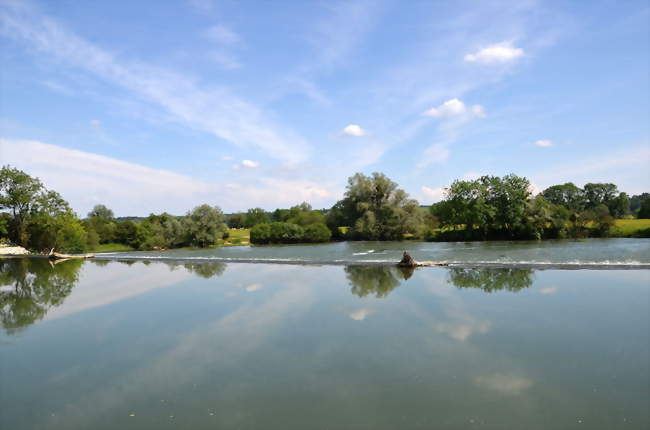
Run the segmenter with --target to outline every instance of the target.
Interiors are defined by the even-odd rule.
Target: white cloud
[[[485,64],[507,63],[516,60],[524,55],[524,51],[520,48],[514,47],[511,41],[500,42],[486,47],[472,54],[468,54],[463,57],[466,62],[473,62]]]
[[[558,289],[557,287],[545,287],[547,288],[542,288],[539,290],[541,294],[548,295],[557,293]]]
[[[426,199],[435,203],[444,199],[446,190],[444,187],[435,188],[431,188],[426,186],[422,186],[421,189],[422,192],[426,198]]]
[[[433,329],[437,332],[445,334],[456,341],[464,342],[474,334],[479,333],[483,334],[488,332],[491,326],[490,321],[479,321],[472,318],[474,317],[464,317],[463,319],[458,321],[437,323],[433,325]]]
[[[101,125],[101,121],[96,119],[94,119],[90,121],[90,124],[94,127],[99,127]]]
[[[533,385],[533,381],[525,377],[516,375],[495,373],[496,374],[484,375],[478,376],[475,380],[476,385],[502,394],[511,395],[519,395],[525,391]]]
[[[227,52],[223,51],[216,51],[209,54],[208,53],[208,57],[217,64],[223,68],[228,70],[232,70],[241,68],[242,66],[238,59],[233,55]]]
[[[248,292],[253,292],[261,290],[263,287],[262,285],[258,283],[254,283],[254,284],[249,285],[244,289]]]
[[[427,166],[433,163],[442,163],[448,160],[450,152],[446,145],[442,144],[434,144],[429,147],[424,151],[418,164],[417,165],[418,168],[422,168]]]
[[[185,71],[179,72],[150,65],[141,62],[120,60],[109,52],[75,35],[56,21],[45,16],[26,3],[2,3],[2,32],[9,37],[26,42],[38,50],[80,69],[88,72],[114,85],[124,88],[140,98],[162,109],[179,122],[195,129],[210,133],[235,145],[259,148],[271,157],[295,164],[304,161],[309,151],[308,145],[300,136],[275,124],[261,108],[238,97],[226,88],[200,86]]]
[[[213,9],[214,5],[213,0],[188,0],[188,4],[192,7],[204,12],[207,12]]]
[[[454,98],[444,102],[440,106],[432,108],[424,112],[423,115],[431,117],[442,118],[446,118],[463,116],[468,117],[485,117],[485,113],[484,108],[480,105],[466,106],[461,100]]]
[[[0,138],[0,157],[2,161],[41,179],[46,187],[58,191],[80,215],[85,215],[96,203],[102,203],[112,208],[118,216],[135,215],[146,215],[152,212],[159,213],[165,211],[175,214],[182,214],[203,202],[220,206],[226,211],[238,211],[257,206],[269,209],[291,205],[301,201],[308,201],[315,205],[328,205],[343,193],[339,190],[332,191],[319,182],[259,177],[251,184],[220,184],[210,183],[169,171],[152,168],[100,155],[29,140],[12,140]]]
[[[474,171],[468,171],[463,175],[463,179],[466,180],[475,180],[483,176],[482,174]]]
[[[550,147],[554,145],[554,143],[550,140],[538,140],[534,142],[534,146],[535,145],[539,147]]]
[[[226,156],[222,156],[221,159],[223,161],[232,161],[233,159],[233,157],[232,156],[224,155]]]
[[[205,33],[206,37],[219,44],[226,45],[232,45],[238,43],[240,39],[239,35],[232,30],[226,26],[222,24],[218,24],[208,29]]]
[[[343,134],[350,136],[359,137],[365,136],[368,134],[366,130],[362,129],[359,125],[351,124],[350,124],[343,129]]]
[[[241,162],[241,166],[250,168],[254,168],[259,167],[260,164],[261,163],[246,159]]]
[[[348,313],[349,318],[356,321],[360,321],[364,320],[375,312],[373,309],[365,308],[362,308],[355,310]]]

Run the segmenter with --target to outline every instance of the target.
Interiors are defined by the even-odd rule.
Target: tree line
[[[630,197],[611,183],[590,183],[581,188],[571,183],[552,186],[533,196],[529,179],[515,175],[486,176],[473,180],[456,180],[447,188],[444,200],[427,207],[422,206],[383,173],[368,175],[358,173],[349,178],[344,197],[328,209],[314,209],[307,203],[269,212],[259,208],[253,208],[244,213],[224,214],[219,207],[206,204],[195,207],[181,217],[166,213],[150,215],[144,218],[116,218],[112,210],[101,204],[95,206],[83,220],[78,217],[58,192],[46,188],[39,179],[10,166],[0,168],[0,238],[36,251],[54,249],[66,252],[81,252],[94,249],[101,244],[116,243],[143,250],[189,247],[210,247],[229,236],[228,228],[250,228],[250,241],[255,244],[327,242],[331,240],[387,240],[420,239],[436,241],[465,240],[531,239],[608,236],[616,218],[629,217],[650,218],[650,193]]]

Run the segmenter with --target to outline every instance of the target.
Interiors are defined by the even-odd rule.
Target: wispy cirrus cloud
[[[232,45],[238,43],[240,40],[240,36],[234,31],[229,27],[223,24],[218,24],[211,27],[204,32],[205,36],[211,40],[219,44],[224,45]]]
[[[257,206],[266,208],[287,207],[305,200],[325,207],[341,195],[342,191],[334,187],[303,179],[292,180],[263,176],[257,177],[254,182],[245,184],[231,183],[210,183],[166,170],[152,168],[97,154],[65,148],[36,141],[0,139],[0,159],[41,179],[48,188],[58,190],[79,214],[84,215],[96,204],[103,203],[110,207],[119,215],[146,215],[152,212],[159,213],[165,211],[176,214],[181,214],[202,203],[218,205],[228,212],[242,210]],[[256,162],[244,160],[252,166]]]
[[[4,35],[26,43],[37,51],[91,74],[111,84],[126,89],[143,100],[152,104],[163,110],[179,123],[211,134],[235,145],[260,149],[270,157],[291,163],[298,163],[304,161],[310,150],[306,142],[293,131],[274,123],[263,109],[235,95],[228,88],[199,86],[189,75],[137,61],[124,60],[74,34],[57,21],[44,15],[35,7],[27,3],[7,2],[0,5],[0,16],[1,30]]]

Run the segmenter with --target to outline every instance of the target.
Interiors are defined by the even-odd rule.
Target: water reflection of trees
[[[0,318],[0,323],[8,334],[12,334],[44,317],[50,308],[59,306],[70,293],[78,280],[79,269],[83,263],[81,260],[75,260],[65,261],[54,264],[44,259],[0,259],[0,266]]]
[[[369,295],[373,295],[378,298],[385,297],[404,280],[408,279],[413,275],[414,268],[400,268],[389,266],[346,266],[345,270],[347,278],[352,286],[351,292],[360,297],[364,297]]]
[[[186,263],[179,261],[153,261],[153,263],[161,263],[167,265],[171,270],[175,270],[180,267],[184,268],[189,272],[206,279],[216,276],[220,276],[225,272],[227,265],[226,263],[214,262],[208,262]],[[144,260],[120,260],[119,262],[130,266],[137,262],[147,265],[152,264],[152,261]]]
[[[479,288],[487,292],[492,292],[502,290],[517,292],[532,285],[534,276],[533,270],[529,269],[507,268],[449,268],[449,281],[459,288]]]

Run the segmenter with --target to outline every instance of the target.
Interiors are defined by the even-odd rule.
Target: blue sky
[[[613,182],[630,195],[650,190],[650,69],[650,10],[647,1],[538,2],[534,1],[473,2],[407,1],[225,1],[211,0],[78,2],[73,0],[37,1],[0,0],[0,163],[13,165],[41,178],[47,186],[60,192],[82,216],[96,203],[105,203],[119,215],[140,215],[165,211],[180,214],[205,201],[231,212],[257,206],[272,209],[309,201],[316,207],[328,207],[343,195],[348,175],[383,171],[425,205],[442,198],[443,188],[455,179],[512,173],[527,176],[538,190],[557,183]]]

